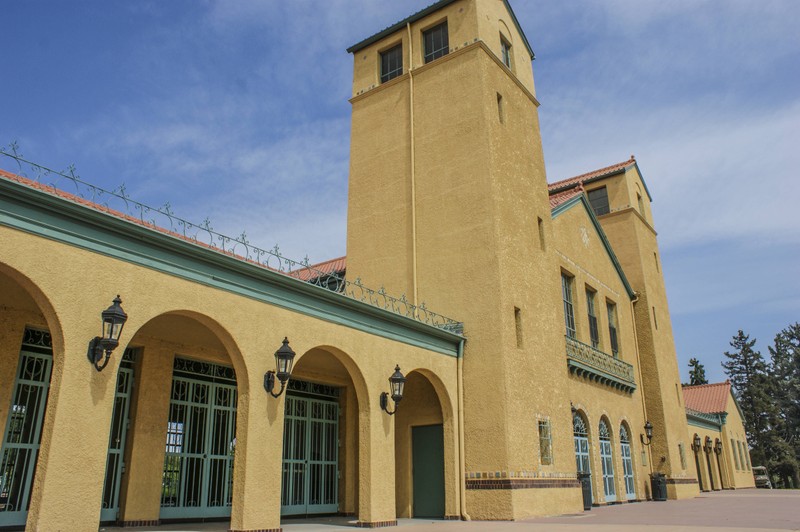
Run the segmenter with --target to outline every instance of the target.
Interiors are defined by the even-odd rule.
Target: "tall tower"
[[[555,459],[562,469],[552,477],[572,477],[557,488],[552,478],[530,489],[515,489],[523,483],[534,485],[536,427],[533,421],[538,413],[553,418],[553,432],[571,436],[565,365],[558,262],[546,248],[552,229],[531,62],[533,53],[506,0],[443,0],[348,49],[354,56],[347,251],[347,276],[377,286],[465,322],[464,403],[468,511],[473,518],[514,519],[549,511],[543,501],[559,500],[565,513],[582,508],[572,445],[557,446]],[[482,489],[480,482],[495,478],[502,489]]]
[[[634,306],[636,333],[642,377],[642,388],[646,403],[646,416],[654,427],[654,436],[651,446],[652,466],[654,471],[666,474],[669,498],[691,497],[697,494],[697,485],[694,479],[694,464],[685,457],[690,453],[687,423],[665,286],[651,207],[651,198],[635,160],[632,156],[624,167],[601,178],[584,182],[589,197],[607,198],[605,208],[599,220],[637,296]]]

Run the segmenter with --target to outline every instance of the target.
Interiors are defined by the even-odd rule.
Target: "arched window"
[[[582,416],[577,413],[573,415],[574,445],[575,449],[577,469],[579,473],[591,473],[590,465],[589,450],[588,433],[585,422]]]
[[[623,423],[620,427],[620,440],[624,479],[626,495],[626,499],[630,500],[635,499],[635,488],[631,450],[629,434],[626,425]]]
[[[610,432],[607,422],[603,419],[600,421],[599,428],[600,452],[605,500],[608,502],[616,501],[616,497],[614,477],[613,459]]]

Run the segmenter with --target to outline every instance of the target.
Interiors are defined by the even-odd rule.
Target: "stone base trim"
[[[157,519],[155,520],[141,520],[123,521],[119,522],[119,526],[126,528],[142,527],[159,526],[161,525],[161,521]]]
[[[367,522],[359,521],[355,524],[357,528],[382,528],[386,527],[397,526],[397,520],[390,520],[389,521],[385,521]]]
[[[462,519],[460,515],[446,515],[442,518],[445,520],[448,520],[459,521]]]
[[[228,529],[228,532],[282,532],[282,528],[278,527],[280,528],[258,529]]]
[[[681,484],[696,484],[698,483],[697,479],[691,478],[666,478],[666,484],[680,485]]]
[[[570,488],[578,489],[582,486],[577,479],[526,479],[522,478],[506,479],[498,479],[466,479],[466,490],[503,490],[526,489],[539,489]]]

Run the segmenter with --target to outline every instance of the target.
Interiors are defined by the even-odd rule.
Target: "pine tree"
[[[769,370],[773,396],[777,406],[776,434],[782,441],[781,458],[776,465],[777,472],[782,478],[785,485],[792,483],[794,487],[800,486],[800,433],[800,322],[787,327],[775,336],[774,345],[769,347],[771,362]]]
[[[708,381],[706,377],[705,372],[704,365],[700,363],[697,358],[691,358],[688,364],[690,368],[689,378],[690,380],[689,385],[697,385],[708,384]]]
[[[735,351],[723,353],[729,361],[721,363],[730,380],[744,415],[744,426],[752,449],[751,453],[754,463],[770,466],[771,459],[775,456],[770,452],[775,449],[775,439],[771,438],[770,431],[774,427],[777,417],[777,409],[770,396],[770,383],[767,373],[768,367],[760,352],[753,349],[756,343],[756,339],[752,340],[740,329],[729,344]]]

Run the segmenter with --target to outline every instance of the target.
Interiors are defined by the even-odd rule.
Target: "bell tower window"
[[[380,54],[380,69],[381,75],[380,82],[384,83],[403,74],[402,44],[398,44]]]
[[[424,53],[424,62],[427,63],[444,56],[449,53],[449,41],[447,20],[438,25],[431,28],[423,33]]]

